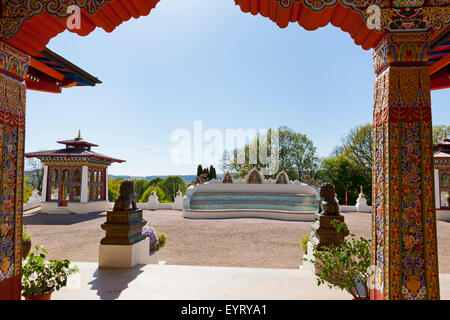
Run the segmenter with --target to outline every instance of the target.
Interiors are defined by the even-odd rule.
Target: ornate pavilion
[[[440,141],[434,144],[434,164],[436,199],[436,207],[438,219],[446,220],[450,220],[450,140],[444,134],[444,138]]]
[[[450,29],[450,0],[234,0],[243,12],[268,18],[282,28],[295,21],[306,30],[314,30],[330,23],[350,35],[356,44],[365,50],[373,49],[373,61],[375,76],[373,112],[374,161],[373,170],[372,255],[375,268],[375,284],[371,292],[371,299],[440,299],[439,285],[434,173],[430,90],[450,88],[450,54],[448,50]],[[125,21],[148,15],[160,0],[78,0],[78,11],[68,10],[73,1],[22,0],[18,1],[0,0],[2,8],[0,20],[0,76],[2,148],[2,189],[1,206],[2,239],[9,239],[7,244],[1,246],[0,287],[0,298],[20,299],[21,258],[23,153],[26,103],[25,98],[27,88],[58,91],[62,88],[79,83],[39,59],[48,42],[67,28],[81,36],[86,36],[99,26],[109,33]],[[74,19],[81,22],[75,29],[71,26]],[[298,66],[305,62],[298,60]]]
[[[82,139],[79,132],[77,138],[70,140],[58,141],[58,143],[65,145],[64,149],[34,152],[24,154],[28,158],[38,158],[43,162],[44,166],[41,211],[45,213],[80,213],[103,212],[107,210],[108,206],[108,183],[107,168],[114,162],[122,163],[124,160],[117,159],[92,151],[91,147],[98,147],[98,145],[86,141]]]

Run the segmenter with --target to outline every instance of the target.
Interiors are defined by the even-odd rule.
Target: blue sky
[[[66,31],[50,41],[47,46],[104,82],[96,87],[81,87],[64,89],[62,94],[56,94],[28,91],[26,145],[26,152],[59,148],[56,140],[74,138],[80,128],[83,138],[99,144],[98,152],[126,160],[125,164],[112,164],[108,173],[115,174],[138,175],[195,174],[198,163],[178,165],[171,161],[170,149],[177,144],[170,139],[174,130],[184,128],[193,133],[194,121],[202,121],[204,129],[217,128],[225,135],[225,129],[273,128],[284,125],[307,135],[314,143],[320,156],[327,156],[351,127],[372,122],[373,84],[375,77],[372,66],[372,52],[355,45],[349,35],[330,25],[315,31],[306,31],[295,22],[283,30],[267,18],[242,13],[233,1],[207,2],[200,0],[164,0],[159,3],[149,16],[124,22],[112,34],[98,28],[87,37],[80,37]],[[432,91],[433,124],[450,124],[449,102],[450,89]]]

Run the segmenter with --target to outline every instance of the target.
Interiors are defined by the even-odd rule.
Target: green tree
[[[216,171],[213,165],[211,165],[210,168],[210,179],[215,179],[217,178]]]
[[[199,164],[197,168],[197,176],[199,176],[203,173],[203,169],[201,164]]]
[[[140,199],[145,191],[147,190],[150,185],[151,181],[149,181],[145,179],[131,179],[134,181],[135,191],[136,194],[138,199]]]
[[[29,202],[28,201],[29,198],[32,194],[33,189],[34,191],[34,187],[32,183],[32,179],[28,176],[24,176],[23,187],[23,203]]]
[[[125,178],[119,177],[121,178],[114,178],[114,179],[109,176],[108,179],[108,200],[113,203],[120,194],[120,185],[124,180],[125,182]]]
[[[164,181],[164,179],[160,177],[156,177],[152,179],[149,182],[148,186],[153,186],[154,184],[154,186],[158,185],[161,181]]]
[[[272,151],[275,141],[271,140],[271,133],[272,129],[268,130],[268,136],[267,140],[262,139],[264,145],[260,146],[261,140],[255,139],[248,144],[241,150],[235,150],[225,153],[222,162],[223,171],[236,172],[238,176],[243,177],[251,170],[255,167],[260,170],[268,165],[260,163],[259,154],[260,148],[267,148],[267,156],[269,157],[272,167],[278,162],[278,171],[285,171],[291,180],[300,180],[305,179],[305,176],[316,177],[319,173],[319,162],[313,142],[305,135],[283,126],[279,128],[278,151],[278,156],[276,159]],[[257,164],[250,164],[249,154],[250,148],[257,151]],[[274,178],[276,174],[270,175],[266,175],[266,178]]]
[[[366,174],[371,175],[372,169],[372,148],[373,144],[372,135],[372,124],[366,124],[364,125],[358,126],[350,130],[350,131],[344,138],[342,142],[342,146],[337,150],[341,150],[348,160],[354,163],[358,167],[362,170],[366,172]]]
[[[170,176],[158,184],[164,192],[165,194],[165,199],[171,202],[173,202],[176,196],[176,194],[178,190],[178,186],[180,185],[181,191],[184,195],[187,187],[185,182],[181,177],[177,176]]]
[[[433,126],[432,135],[433,143],[437,143],[438,142],[444,138],[444,132],[446,136],[447,135],[450,135],[450,126],[440,125],[435,125]]]
[[[139,202],[144,203],[146,203],[154,187],[154,189],[158,197],[159,202],[164,202],[165,200],[165,194],[163,190],[158,186],[153,187],[153,185],[150,185],[139,200]]]
[[[371,175],[368,176],[364,170],[351,161],[343,154],[329,157],[323,159],[321,165],[321,180],[333,183],[335,186],[335,191],[341,205],[345,205],[345,196],[347,188],[348,190],[348,204],[352,205],[356,204],[356,200],[360,192],[360,188],[362,184],[369,206],[371,201]]]

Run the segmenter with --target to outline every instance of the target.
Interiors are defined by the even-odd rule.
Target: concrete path
[[[97,269],[98,263],[78,262],[80,273],[69,278],[68,286],[52,294],[52,300],[96,300],[100,299],[109,300],[118,299],[141,300],[302,300],[349,300],[353,298],[346,292],[336,289],[330,289],[326,286],[317,286],[315,277],[310,271],[295,269],[244,268],[228,267],[179,266],[175,265],[140,265],[128,270],[106,269]],[[440,274],[441,300],[450,300],[450,274]]]
[[[338,289],[331,290],[326,286],[317,286],[315,278],[311,272],[297,269],[236,268],[232,267],[212,267],[165,265],[140,265],[128,270],[98,269],[96,263],[79,262],[74,264],[79,266],[81,273],[70,278],[68,286],[53,294],[52,299],[82,300],[103,299],[124,299],[139,300],[143,299],[168,300],[197,300],[228,300],[232,299],[241,300],[277,300],[281,299],[292,300],[299,300],[352,299],[351,295]]]

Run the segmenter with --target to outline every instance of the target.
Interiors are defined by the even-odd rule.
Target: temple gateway
[[[107,170],[108,166],[114,162],[122,163],[126,160],[117,159],[92,151],[91,147],[99,147],[96,144],[83,140],[78,131],[78,136],[74,139],[70,140],[58,141],[58,143],[66,145],[64,149],[43,151],[24,154],[28,158],[38,158],[44,163],[44,170],[42,190],[42,202],[41,204],[42,212],[49,213],[82,213],[103,212],[107,210],[108,206],[108,185]]]

